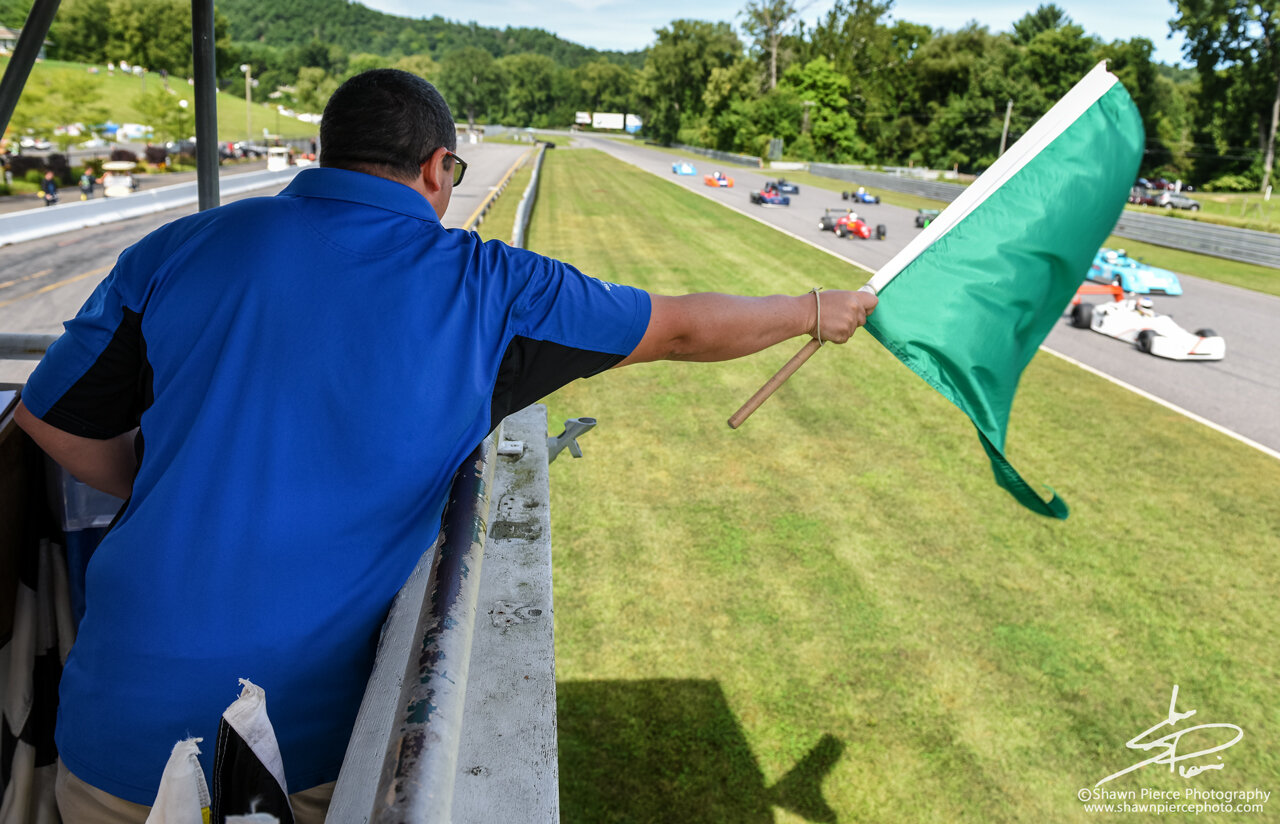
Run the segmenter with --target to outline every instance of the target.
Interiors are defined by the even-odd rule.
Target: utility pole
[[[998,156],[1002,156],[1005,151],[1006,147],[1012,108],[1012,100],[1008,99],[1002,134],[999,153]]]
[[[252,139],[251,122],[251,66],[248,64],[242,64],[240,68],[245,74],[246,125],[246,130],[245,151],[247,151]]]

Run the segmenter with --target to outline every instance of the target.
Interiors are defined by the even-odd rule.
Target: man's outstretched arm
[[[793,337],[805,334],[816,335],[817,307],[814,295],[749,297],[712,293],[699,293],[681,296],[653,296],[649,325],[640,343],[618,366],[661,360],[722,361],[749,355]],[[874,309],[878,299],[870,293],[842,290],[819,292],[821,301],[821,337],[824,342],[845,343]]]

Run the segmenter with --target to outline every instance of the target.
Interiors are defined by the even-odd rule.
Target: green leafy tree
[[[424,54],[412,54],[400,58],[391,65],[394,68],[412,73],[433,83],[439,71],[439,64],[428,55]]]
[[[682,127],[696,127],[704,111],[703,94],[713,68],[731,66],[742,59],[742,45],[727,22],[712,23],[695,20],[675,20],[669,26],[657,30],[657,41],[650,49],[640,79],[641,101],[645,111],[645,131],[660,141],[670,142],[676,139]]]
[[[754,39],[757,47],[768,59],[768,89],[777,87],[779,72],[779,54],[782,41],[792,25],[797,12],[796,6],[788,0],[750,0],[742,12],[744,31]]]
[[[1261,156],[1261,188],[1265,190],[1271,177],[1277,128],[1280,123],[1280,0],[1244,3],[1227,0],[1176,0],[1177,17],[1170,23],[1172,30],[1185,34],[1184,56],[1196,65],[1201,85],[1202,125],[1228,145],[1246,145],[1253,142]],[[1249,162],[1224,163],[1219,159],[1213,172],[1243,171]]]
[[[60,6],[51,24],[50,39],[54,45],[55,52],[59,59],[99,64],[107,62],[106,47],[111,38],[108,0],[65,0]]]
[[[746,60],[727,66],[716,67],[711,70],[703,95],[704,122],[699,139],[700,144],[726,151],[747,151],[754,154],[756,139],[761,133],[768,135],[774,132],[772,119],[766,120],[757,119],[750,108],[759,100],[755,67]]]
[[[90,126],[106,118],[106,109],[100,104],[101,86],[99,80],[85,73],[66,71],[29,80],[11,119],[11,127],[19,134],[31,133],[50,137],[65,152],[79,137],[65,132],[57,133],[58,128],[80,124]]]
[[[134,105],[146,123],[151,126],[156,139],[160,141],[176,141],[190,138],[194,131],[194,110],[186,100],[162,88],[155,89],[135,96]]]
[[[849,99],[851,112],[858,121],[859,133],[880,158],[910,157],[923,140],[922,106],[913,61],[914,54],[933,37],[930,27],[906,21],[886,22],[892,3],[888,0],[838,0],[809,33],[807,44],[801,49],[802,61],[806,63],[818,57],[826,58],[836,71],[850,80]]]
[[[500,112],[505,85],[492,56],[484,50],[467,46],[441,58],[437,86],[450,105],[457,119],[459,114],[464,115],[470,127],[474,128],[477,118],[492,112]]]
[[[819,57],[802,66],[793,66],[784,74],[784,83],[794,89],[805,110],[800,133],[808,135],[817,156],[843,162],[865,159],[865,146],[858,136],[853,119],[848,110],[849,79],[836,72],[827,58]]]
[[[21,28],[32,6],[32,0],[0,0],[0,24],[10,28]]]
[[[573,71],[573,79],[576,84],[582,106],[589,111],[634,111],[634,90],[637,80],[637,71],[602,58],[584,64]]]
[[[354,53],[348,56],[345,74],[350,77],[368,70],[389,67],[391,61],[384,56],[367,53]]]
[[[1072,25],[1071,19],[1064,10],[1054,4],[1040,5],[1035,12],[1028,13],[1013,24],[1013,32],[1012,39],[1015,44],[1022,45],[1028,44],[1039,34]]]
[[[528,126],[546,126],[556,103],[554,94],[558,67],[550,57],[534,54],[520,54],[503,57],[496,61],[497,74],[505,85],[504,102],[504,121],[513,125]]]
[[[102,102],[102,83],[96,78],[88,74],[72,72],[61,77],[56,86],[56,92],[53,96],[53,106],[52,115],[59,125],[65,126],[79,123],[89,128],[106,120],[108,112]],[[65,152],[76,139],[83,139],[66,133],[55,136],[55,140]]]
[[[913,61],[917,72],[918,91],[925,123],[925,137],[919,148],[921,161],[931,166],[948,168],[957,166],[968,170],[979,170],[992,163],[998,153],[1006,101],[1015,100],[1015,112],[1022,112],[1021,102],[1029,92],[1012,72],[1020,53],[1007,35],[995,35],[982,26],[972,24],[960,30],[936,35],[920,48]],[[1030,111],[1041,106],[1042,100],[1026,106],[1028,116],[1034,118]]]
[[[329,99],[340,84],[340,79],[318,67],[304,67],[299,72],[294,94],[295,104],[301,111],[317,113],[322,112]]]
[[[191,72],[191,18],[189,5],[180,0],[108,0],[109,26],[109,39],[105,48],[107,60],[124,61],[154,72],[162,71],[187,75]]]
[[[1095,64],[1095,53],[1098,43],[1092,38],[1086,37],[1082,28],[1072,23],[1040,31],[1019,51],[1014,71],[1022,84],[1035,90],[1034,101],[1027,101],[1038,117],[1071,89]]]

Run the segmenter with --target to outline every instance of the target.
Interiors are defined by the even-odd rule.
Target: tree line
[[[390,65],[418,73],[439,86],[459,120],[537,127],[568,126],[578,110],[639,113],[647,137],[763,156],[779,146],[787,157],[805,160],[936,167],[979,173],[1096,63],[1105,58],[1134,98],[1148,135],[1143,172],[1222,189],[1249,189],[1267,185],[1280,109],[1280,1],[1170,0],[1170,30],[1184,33],[1189,70],[1154,62],[1151,38],[1105,41],[1088,34],[1055,4],[1041,5],[1001,33],[975,23],[952,32],[890,17],[893,0],[839,0],[814,24],[806,24],[791,0],[749,0],[733,21],[676,20],[656,30],[653,45],[637,53],[604,52],[570,43],[539,29],[499,29],[444,20],[396,18],[346,0],[221,0],[216,13],[218,74],[226,91],[243,94],[242,64],[248,64],[261,90],[281,90],[284,104],[315,113],[342,79],[365,69]],[[96,63],[119,59],[176,74],[190,71],[189,6],[182,0],[64,0],[50,35],[55,57]],[[0,0],[0,22],[8,23],[30,0]]]

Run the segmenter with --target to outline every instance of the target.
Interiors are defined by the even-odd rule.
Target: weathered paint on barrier
[[[197,183],[192,181],[134,193],[123,197],[101,198],[27,210],[0,216],[0,246],[12,244],[155,213],[198,203]],[[220,193],[223,197],[285,184],[298,172],[300,167],[290,167],[284,170],[270,171],[262,170],[223,177],[220,181]]]
[[[418,621],[415,653],[409,656],[400,691],[398,717],[387,745],[370,822],[450,822],[475,622],[494,469],[497,432],[485,440],[460,467],[454,479],[441,530],[442,538],[425,588],[426,602]]]

